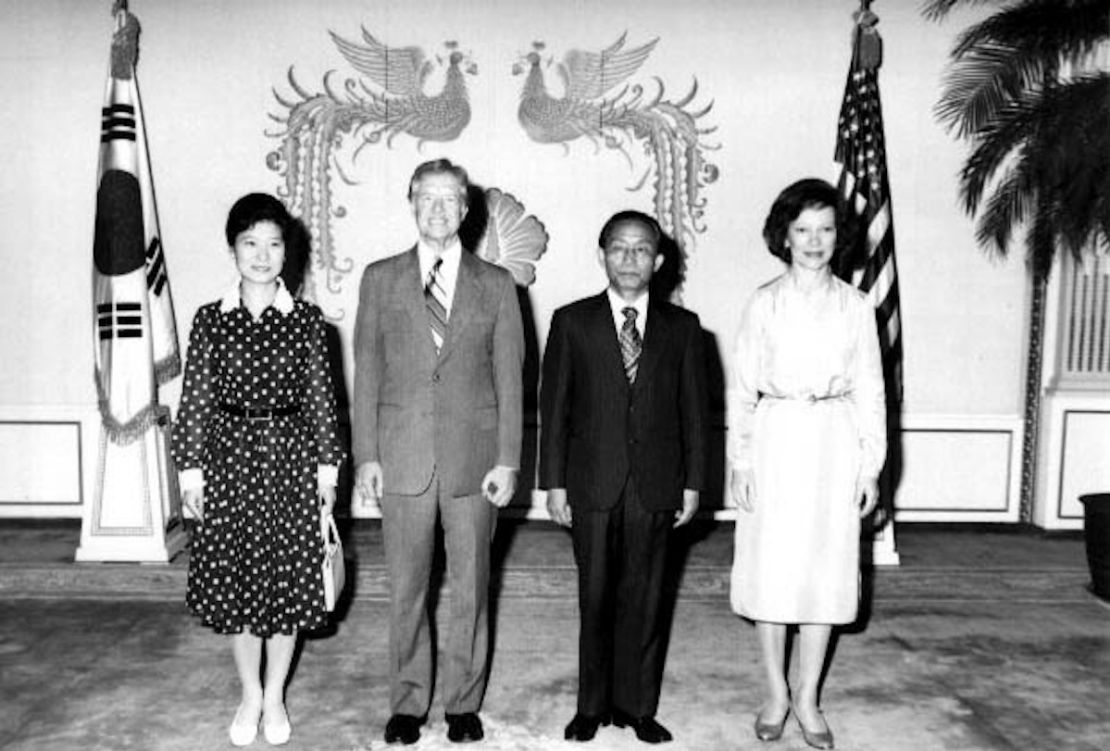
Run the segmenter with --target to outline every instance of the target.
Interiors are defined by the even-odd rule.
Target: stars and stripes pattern
[[[446,335],[448,322],[447,297],[443,284],[442,258],[437,258],[428,275],[424,290],[425,300],[429,318],[429,323],[437,354],[441,350]]]
[[[869,27],[858,26],[855,32],[852,59],[839,118],[835,158],[842,166],[838,189],[845,207],[858,217],[865,262],[862,269],[856,272],[854,284],[869,296],[876,309],[888,400],[900,402],[902,394],[902,338],[899,291],[884,133],[878,82],[879,56],[873,51],[880,48],[877,32]],[[871,45],[872,55],[861,54],[861,41]]]
[[[180,374],[180,355],[165,258],[161,242],[140,99],[134,69],[138,22],[124,9],[117,14],[117,26],[113,37],[111,63],[102,110],[93,250],[93,301],[96,380],[102,421],[110,439],[121,444],[139,438],[154,421],[158,386]]]
[[[639,312],[634,307],[623,307],[622,312],[625,318],[621,330],[619,338],[623,362],[626,376],[630,384],[635,382],[639,361],[642,351],[642,339],[635,322]]]

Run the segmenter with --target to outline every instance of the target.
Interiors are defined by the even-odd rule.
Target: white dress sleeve
[[[886,407],[882,363],[874,312],[869,302],[864,301],[859,307],[856,354],[854,361],[853,385],[851,396],[860,435],[861,457],[861,476],[867,478],[877,478],[885,462],[887,445],[886,426]]]
[[[753,467],[752,446],[753,424],[759,393],[757,384],[759,379],[764,330],[761,299],[758,291],[747,305],[736,337],[727,392],[727,455],[730,466],[736,470],[749,470]]]

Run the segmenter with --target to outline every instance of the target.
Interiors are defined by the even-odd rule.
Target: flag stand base
[[[140,438],[121,446],[108,438],[105,428],[101,426],[96,485],[92,502],[85,504],[82,516],[81,540],[74,559],[79,562],[123,562],[168,563],[187,546],[188,536],[183,524],[177,483],[168,452],[169,408],[160,405],[157,420]]]

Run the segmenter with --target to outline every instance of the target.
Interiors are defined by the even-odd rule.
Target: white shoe
[[[232,744],[237,747],[244,747],[250,745],[256,738],[258,729],[259,715],[252,715],[242,703],[238,708],[234,719],[229,728],[229,737]]]
[[[262,725],[263,729],[263,734],[267,742],[271,745],[283,745],[287,743],[291,736],[291,726],[284,705],[280,705],[280,716],[275,719],[268,714],[264,714]]]

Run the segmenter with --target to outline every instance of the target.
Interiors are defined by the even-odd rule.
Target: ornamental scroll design
[[[353,270],[353,260],[336,254],[333,222],[346,216],[346,208],[334,202],[335,177],[349,185],[357,184],[353,167],[368,146],[383,144],[389,149],[401,135],[415,140],[418,152],[425,143],[454,141],[469,124],[472,117],[466,76],[478,75],[477,63],[453,41],[444,42],[441,54],[430,55],[420,46],[387,46],[363,27],[361,40],[355,42],[329,31],[334,45],[358,75],[338,80],[335,69],[324,74],[321,90],[313,92],[299,83],[291,65],[286,76],[292,94],[273,93],[282,111],[269,117],[281,127],[267,136],[279,139],[280,145],[267,155],[267,165],[284,178],[278,192],[293,214],[303,219],[313,247],[310,277],[320,275],[328,292],[337,293],[344,277]],[[654,212],[665,232],[674,238],[686,259],[694,250],[697,235],[704,232],[705,187],[716,180],[720,171],[706,159],[706,151],[718,148],[703,139],[715,130],[697,124],[712,109],[712,102],[696,111],[689,108],[698,90],[696,78],[688,94],[675,102],[664,98],[664,83],[657,77],[655,96],[647,96],[642,86],[625,83],[643,64],[659,39],[626,50],[624,35],[600,52],[569,51],[558,64],[542,57],[543,43],[538,41],[511,69],[525,77],[517,119],[534,142],[561,144],[569,153],[569,143],[581,137],[621,153],[633,170],[632,146],[638,144],[650,163],[629,191],[639,191],[651,180]],[[519,285],[534,281],[534,263],[546,249],[547,232],[511,195],[494,188],[486,192],[490,231],[498,231],[497,218],[511,215],[514,235],[533,244],[528,250],[499,239],[484,239],[481,248],[498,247],[502,263],[512,270]],[[550,94],[544,72],[554,71],[564,86],[563,97]],[[339,157],[350,141],[350,157]]]

